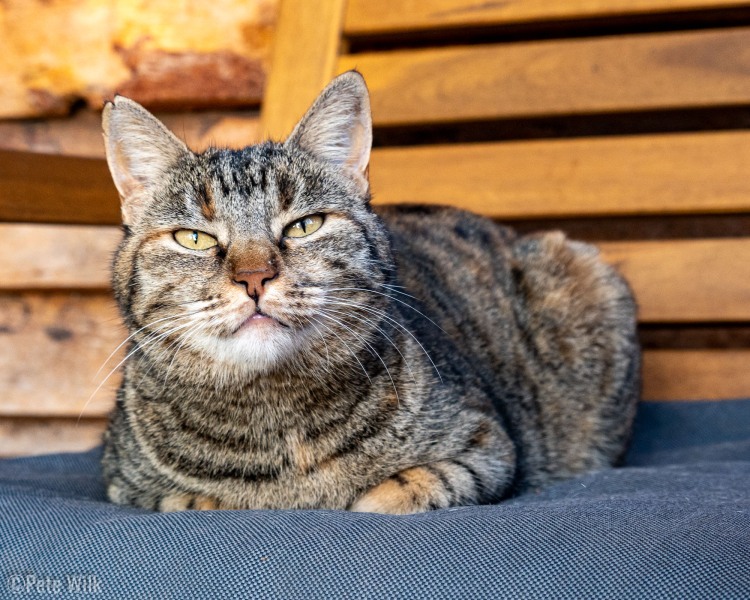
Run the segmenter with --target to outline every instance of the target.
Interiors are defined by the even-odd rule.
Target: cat
[[[636,305],[628,285],[589,245],[568,240],[561,231],[522,236],[487,219],[453,208],[423,205],[371,206],[368,171],[372,132],[368,92],[362,76],[352,70],[333,79],[283,143],[269,141],[240,150],[211,148],[197,155],[138,104],[120,96],[104,107],[103,124],[108,164],[122,202],[124,237],[113,261],[113,291],[131,335],[121,383],[105,437],[103,472],[112,502],[164,511],[192,509],[330,509],[405,514],[463,505],[491,503],[573,476],[613,465],[623,455],[639,394],[640,353],[636,338]]]

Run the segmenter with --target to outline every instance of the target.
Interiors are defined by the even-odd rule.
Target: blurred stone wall
[[[74,107],[84,104],[96,110],[115,93],[126,95],[153,109],[169,109],[258,105],[262,96],[279,0],[3,0],[0,4],[0,119],[65,115]]]

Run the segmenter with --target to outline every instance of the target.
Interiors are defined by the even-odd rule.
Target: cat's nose
[[[235,283],[245,286],[248,295],[257,302],[264,292],[266,283],[276,277],[278,273],[275,269],[270,268],[255,270],[241,270],[236,272],[233,279]]]

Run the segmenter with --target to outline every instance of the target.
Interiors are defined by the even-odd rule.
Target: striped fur
[[[612,465],[623,452],[639,390],[639,353],[635,337],[635,305],[626,283],[598,259],[596,250],[556,232],[523,237],[486,219],[455,209],[424,206],[371,208],[366,178],[370,139],[368,94],[359,74],[349,73],[333,80],[285,144],[269,142],[237,151],[214,149],[194,155],[135,103],[119,98],[104,111],[108,160],[121,193],[126,235],[114,259],[113,287],[131,336],[123,381],[105,438],[104,471],[112,501],[161,510],[232,508],[324,508],[399,513],[490,502],[576,474]],[[186,250],[174,241],[174,230],[200,230],[218,238],[219,245],[207,251]],[[270,271],[261,297],[234,279],[242,265],[265,265]],[[311,213],[325,216],[321,229],[303,238],[283,237],[285,226]],[[257,309],[269,316],[258,326],[247,320]],[[153,148],[164,153],[163,165],[153,161]]]

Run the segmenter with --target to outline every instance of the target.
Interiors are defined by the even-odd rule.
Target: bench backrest
[[[431,202],[458,205],[512,224],[523,231],[559,227],[575,237],[594,241],[631,281],[640,302],[641,337],[645,348],[644,396],[651,400],[750,397],[750,130],[750,2],[716,0],[526,0],[519,2],[477,2],[473,0],[283,0],[276,32],[276,48],[264,102],[261,129],[274,137],[283,138],[334,74],[355,67],[365,74],[372,93],[376,144],[370,171],[376,202]],[[98,117],[91,114],[80,132],[65,123],[67,145],[56,155],[0,150],[0,260],[0,455],[83,448],[97,443],[112,401],[122,349],[101,366],[124,337],[109,291],[108,259],[118,240],[119,203],[101,152]],[[246,140],[258,123],[241,115],[210,118],[210,130],[199,115],[187,115],[170,124],[175,130],[200,132],[204,140]],[[89,157],[64,155],[71,145]],[[98,383],[112,370],[114,375],[96,392]]]
[[[276,36],[273,64],[262,111],[262,128],[273,137],[284,137],[324,85],[336,74],[354,67],[364,74],[371,92],[376,141],[370,171],[375,203],[424,202],[455,205],[513,224],[523,231],[559,226],[571,235],[599,243],[605,258],[618,266],[631,283],[639,300],[644,360],[644,397],[648,399],[699,399],[750,396],[750,130],[750,2],[707,0],[553,0],[482,4],[469,0],[381,0],[329,0],[323,3],[283,0]]]

